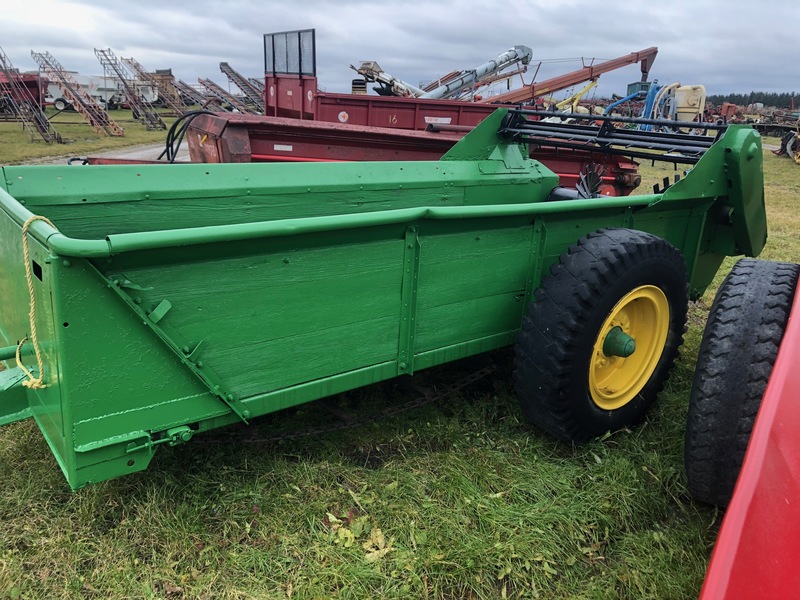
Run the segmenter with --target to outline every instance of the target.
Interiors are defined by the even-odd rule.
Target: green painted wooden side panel
[[[60,326],[54,310],[54,276],[46,248],[36,240],[30,238],[29,245],[31,260],[35,268],[33,278],[34,295],[37,307],[35,318],[44,368],[48,372],[58,372],[61,359],[58,345],[52,342]],[[29,404],[32,413],[49,442],[60,449],[65,447],[64,434],[68,427],[63,418],[62,407],[63,399],[57,384],[45,388],[28,392]],[[23,273],[19,286],[24,290],[23,304],[26,317],[29,309],[28,293]],[[27,368],[38,374],[35,357],[29,356],[23,361]],[[29,335],[30,327],[26,318],[23,333]],[[35,273],[41,272],[41,280]]]
[[[173,306],[160,324],[169,332],[192,346],[202,342],[199,357],[220,376],[237,396],[246,397],[283,388],[301,381],[316,379],[373,364],[394,360],[397,355],[403,245],[402,238],[363,242],[355,232],[350,243],[304,249],[291,246],[262,254],[226,257],[224,247],[220,247],[215,260],[125,269],[124,275],[145,291],[130,290],[131,295],[142,299],[142,305],[154,307],[165,298]]]
[[[28,308],[29,304],[27,288],[25,284],[24,268],[21,241],[21,227],[10,219],[0,218],[0,345],[5,346],[15,345],[28,329]],[[0,212],[0,217],[5,216]]]
[[[151,165],[104,167],[100,170],[75,167],[4,167],[6,179],[14,184],[8,189],[33,212],[45,215],[58,225],[62,233],[75,238],[100,238],[112,234],[332,215],[363,213],[419,206],[460,206],[478,203],[484,205],[530,202],[542,198],[538,186],[533,186],[528,168],[518,176],[482,177],[480,162],[441,163],[431,162],[386,162],[349,164],[255,164],[179,165],[180,177],[176,177],[174,170]],[[556,184],[557,177],[545,169],[535,169],[536,177],[548,190]]]
[[[228,413],[228,408],[198,383],[154,337],[137,316],[123,305],[87,261],[68,261],[52,261],[50,266],[54,283],[54,296],[59,299],[53,310],[56,323],[54,339],[47,341],[58,348],[59,364],[58,377],[48,376],[48,390],[58,391],[65,427],[60,439],[46,434],[71,485],[77,487],[108,478],[108,474],[132,472],[146,468],[152,452],[128,453],[124,437],[133,433],[158,432],[179,424]],[[77,447],[102,441],[102,449],[91,453],[75,452]]]
[[[532,227],[529,220],[527,225],[496,219],[458,225],[456,229],[467,229],[448,233],[434,223],[420,226],[420,253],[419,296],[417,308],[415,346],[416,352],[423,352],[518,328],[524,304],[528,261],[531,250]]]

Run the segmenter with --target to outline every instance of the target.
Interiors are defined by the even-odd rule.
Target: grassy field
[[[103,151],[133,145],[164,142],[166,138],[165,130],[148,131],[141,123],[132,119],[131,110],[115,110],[109,111],[110,118],[126,131],[124,137],[110,137],[95,133],[78,112],[66,111],[54,116],[56,111],[51,107],[46,109],[46,114],[50,117],[54,127],[61,135],[65,143],[61,144],[47,144],[38,137],[32,141],[30,136],[19,123],[8,121],[0,121],[0,165],[21,163],[46,157],[82,157]],[[164,116],[164,120],[169,128],[175,117]]]
[[[693,503],[687,493],[683,462],[683,435],[691,378],[704,322],[713,291],[691,306],[686,342],[661,399],[642,426],[614,433],[579,448],[562,444],[524,423],[511,390],[509,353],[491,355],[498,368],[490,377],[437,403],[359,429],[267,445],[245,443],[245,433],[231,429],[228,443],[203,443],[202,437],[185,446],[161,449],[147,471],[71,493],[36,425],[28,420],[0,430],[0,598],[469,598],[697,598],[721,516],[718,510]],[[764,258],[800,262],[800,215],[794,205],[800,193],[800,167],[765,152],[770,239]],[[337,397],[341,408],[360,415],[414,396],[392,381]],[[253,427],[263,433],[307,427],[331,419],[317,403],[259,420]],[[487,357],[418,374],[419,384],[434,387],[465,376]],[[660,180],[667,172],[643,166],[647,181]],[[734,261],[730,259],[717,279],[716,286]]]

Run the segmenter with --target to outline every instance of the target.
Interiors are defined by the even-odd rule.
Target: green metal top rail
[[[29,231],[56,254],[67,257],[100,258],[126,252],[149,249],[261,238],[297,235],[315,232],[413,222],[424,219],[436,220],[553,214],[571,210],[584,210],[589,208],[585,200],[567,200],[559,202],[450,207],[422,207],[382,211],[373,213],[338,215],[303,218],[144,232],[113,234],[97,240],[70,238],[42,221],[32,223]],[[662,199],[663,194],[650,194],[632,197],[604,197],[598,209],[621,207],[647,206]],[[21,226],[35,215],[0,188],[0,208]]]

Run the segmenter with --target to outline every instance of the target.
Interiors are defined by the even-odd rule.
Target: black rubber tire
[[[54,101],[54,108],[59,111],[63,111],[67,109],[70,105],[67,101],[62,98],[59,98]]]
[[[562,440],[577,443],[639,422],[662,388],[675,359],[684,334],[688,302],[688,287],[685,261],[679,250],[663,239],[644,232],[625,229],[602,229],[583,238],[563,255],[536,291],[521,325],[515,350],[514,386],[526,419]],[[669,325],[662,351],[654,370],[634,398],[624,405],[613,410],[602,409],[591,396],[589,381],[594,345],[604,321],[621,298],[643,284],[656,286],[665,294],[669,307]]]
[[[728,506],[741,467],[758,409],[775,361],[794,297],[800,266],[794,264],[744,259],[735,265],[720,287],[711,308],[701,344],[689,404],[685,442],[685,461],[690,493],[697,501],[722,507]]]

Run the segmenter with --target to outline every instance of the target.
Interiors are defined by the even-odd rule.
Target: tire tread
[[[690,493],[698,501],[723,507],[729,503],[751,434],[754,422],[776,358],[793,300],[800,266],[793,264],[750,259],[742,259],[735,265],[720,287],[711,308],[701,344],[693,383],[687,420],[685,447],[685,461]]]

